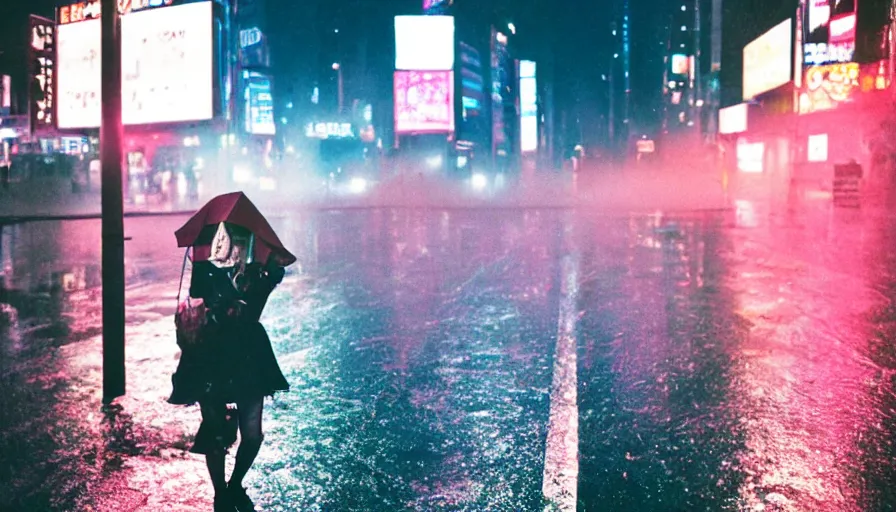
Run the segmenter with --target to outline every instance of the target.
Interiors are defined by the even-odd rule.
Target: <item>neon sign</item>
[[[811,66],[830,63],[849,62],[852,60],[855,52],[855,44],[851,40],[850,42],[830,43],[808,43],[804,45],[804,63]]]
[[[101,4],[100,0],[89,0],[91,1],[82,2],[60,7],[58,13],[58,24],[62,25],[72,23],[93,19],[99,19],[101,16]],[[174,0],[117,0],[118,9],[120,14],[124,14],[145,9],[157,7],[169,6],[173,4]]]
[[[799,114],[806,114],[814,112],[835,109],[838,105],[854,100],[854,93],[858,90],[860,70],[858,63],[847,63],[813,67],[807,70],[804,82],[805,90],[800,94],[799,103]]]
[[[324,123],[307,123],[305,132],[307,137],[320,139],[337,138],[352,138],[354,135],[351,123],[338,123],[332,122]]]
[[[262,38],[262,32],[258,28],[254,27],[253,28],[241,30],[239,35],[240,37],[240,47],[244,49],[257,44],[261,42]]]

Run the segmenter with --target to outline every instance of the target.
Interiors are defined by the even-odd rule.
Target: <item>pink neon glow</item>
[[[853,42],[855,39],[856,21],[856,14],[852,13],[837,18],[831,19],[829,26],[830,33],[829,38],[830,43],[849,42]]]
[[[453,132],[455,128],[454,109],[454,87],[453,72],[449,71],[396,71],[394,78],[395,106],[395,133],[430,133]]]

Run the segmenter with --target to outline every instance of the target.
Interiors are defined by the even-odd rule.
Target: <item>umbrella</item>
[[[256,240],[253,257],[255,261],[266,262],[272,255],[277,264],[284,267],[293,264],[297,258],[286,249],[266,219],[242,191],[216,196],[206,204],[185,224],[174,233],[179,247],[193,247],[193,260],[204,260],[209,258],[211,250],[211,237],[205,236],[210,230],[213,236],[215,226],[222,222],[242,227],[254,234]]]

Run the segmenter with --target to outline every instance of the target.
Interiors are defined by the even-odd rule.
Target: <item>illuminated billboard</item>
[[[41,17],[32,15],[30,19],[29,76],[29,81],[31,85],[29,93],[29,107],[30,125],[33,132],[52,129],[55,125],[54,113],[55,107],[55,58],[54,37],[55,27],[52,21]]]
[[[531,61],[521,61],[519,67],[520,83],[519,87],[520,103],[520,148],[523,153],[538,151],[538,116],[536,70],[536,63]]]
[[[719,134],[732,134],[741,133],[747,131],[748,123],[748,104],[743,103],[725,108],[719,109]]]
[[[671,63],[672,73],[678,75],[687,75],[689,70],[689,60],[687,56],[683,54],[673,54],[672,56]]]
[[[510,138],[506,118],[505,105],[509,103],[509,98],[505,98],[507,88],[511,86],[511,74],[508,69],[511,60],[507,44],[508,40],[505,34],[497,31],[493,26],[491,41],[491,85],[490,89],[491,97],[492,123],[492,151],[495,156],[506,156],[509,152],[508,142]]]
[[[462,114],[458,121],[458,130],[464,140],[471,141],[479,144],[486,145],[490,126],[484,109],[486,104],[487,94],[485,81],[483,75],[483,63],[479,51],[470,45],[460,42],[459,47],[460,52],[459,56]]]
[[[806,70],[803,89],[800,94],[799,101],[799,114],[806,114],[819,111],[832,110],[841,104],[853,101],[859,89],[860,68],[857,63],[845,63],[811,67]]]
[[[856,0],[808,0],[806,20],[803,24],[805,28],[803,51],[803,61],[810,66],[839,62],[852,62],[855,53],[856,39]]]
[[[57,57],[58,61],[57,92],[57,124],[59,128],[92,128],[99,127],[101,119],[101,31],[100,20],[96,19],[57,26]]]
[[[793,42],[791,24],[791,20],[787,19],[762,35],[744,47],[743,52],[743,100],[749,100],[761,94],[790,82],[792,75],[792,68]]]
[[[830,20],[831,12],[830,0],[808,0],[808,20],[807,27],[810,33],[816,30],[817,28],[826,26]]]
[[[121,17],[122,47],[122,120],[125,125],[134,125],[204,120],[213,118],[213,71],[212,2],[201,2],[132,12]],[[59,67],[57,113],[58,127],[64,129],[99,127],[101,116],[101,57],[101,20],[87,18],[83,21],[60,24],[57,28],[58,63]]]
[[[258,135],[276,135],[276,128],[274,113],[274,105],[272,93],[272,86],[270,78],[255,72],[246,72],[247,76],[245,82],[244,95],[245,115],[245,129],[247,133]]]
[[[394,77],[395,115],[395,132],[399,134],[416,133],[449,133],[455,131],[454,100],[454,76],[452,71],[396,71]]]
[[[122,18],[122,65],[123,97],[122,116],[124,124],[149,124],[212,119],[213,115],[213,57],[212,2],[201,2],[131,13]]]
[[[395,40],[396,48],[395,69],[413,71],[442,71],[453,70],[455,61],[455,25],[453,16],[395,16]]]

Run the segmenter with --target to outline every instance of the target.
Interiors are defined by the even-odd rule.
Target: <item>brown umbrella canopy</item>
[[[174,233],[179,247],[193,247],[193,260],[206,260],[210,257],[212,236],[217,225],[222,222],[243,228],[255,235],[256,242],[253,256],[255,261],[266,263],[271,256],[277,264],[284,267],[296,262],[296,257],[286,249],[266,219],[242,191],[216,196],[205,205],[185,224]]]

